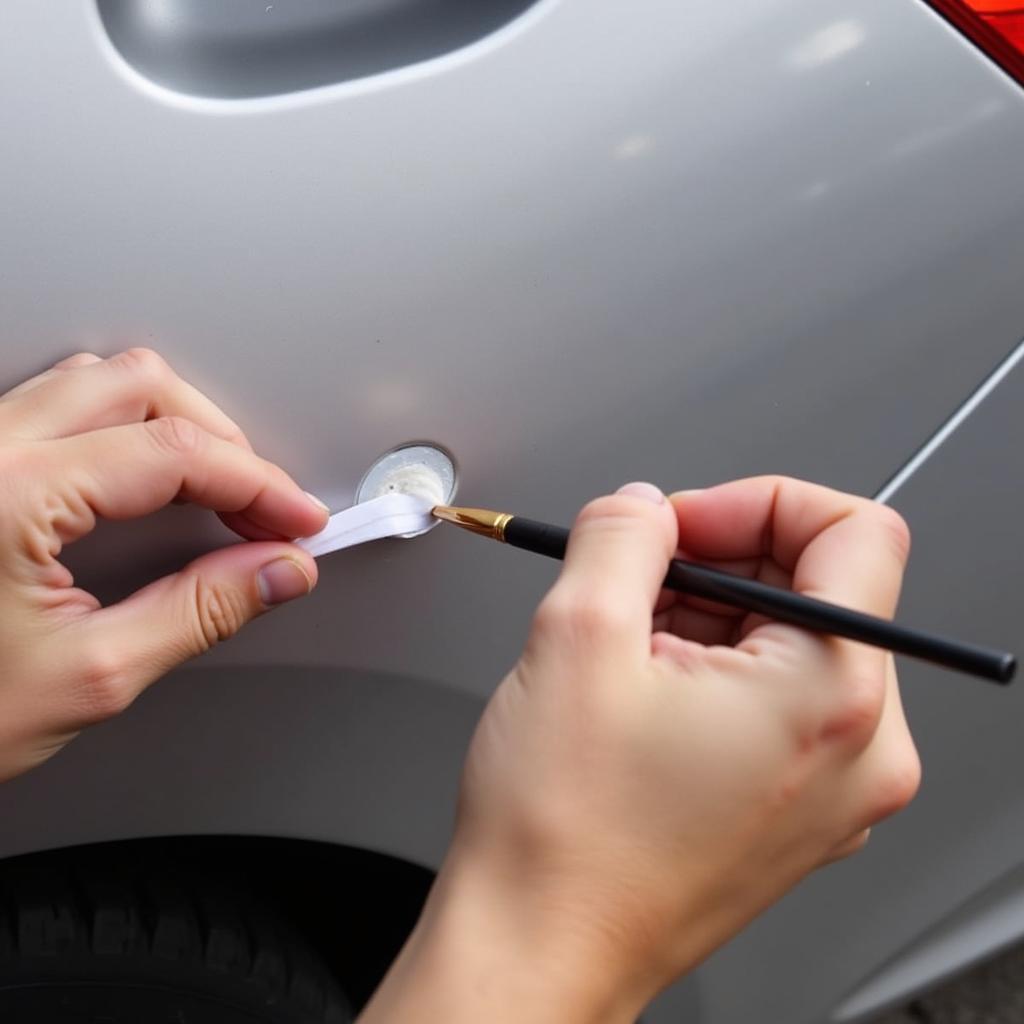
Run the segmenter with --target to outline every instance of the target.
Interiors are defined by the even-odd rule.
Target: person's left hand
[[[105,360],[87,353],[73,356],[0,397],[0,779],[8,778],[47,759],[86,726],[120,712],[149,684],[171,668],[237,632],[246,622],[273,606],[308,593],[318,579],[315,560],[287,539],[314,534],[324,526],[328,509],[307,494],[281,469],[254,454],[242,431],[210,401],[174,373],[156,353],[135,348]],[[127,519],[146,515],[179,498],[216,510],[227,525],[251,542],[208,553],[173,575],[158,580],[119,603],[103,609],[95,597],[75,586],[70,572],[59,560],[62,548],[92,531],[98,518]]]

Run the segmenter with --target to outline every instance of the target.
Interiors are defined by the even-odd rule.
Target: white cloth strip
[[[312,537],[300,539],[296,543],[315,557],[340,549],[387,537],[418,532],[427,528],[433,521],[431,514],[433,502],[421,496],[393,493],[358,504],[332,515],[324,529]]]

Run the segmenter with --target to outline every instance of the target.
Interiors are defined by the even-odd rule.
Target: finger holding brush
[[[765,619],[798,626],[815,632],[850,639],[982,678],[1003,685],[1010,684],[1016,672],[1016,657],[1012,652],[990,648],[910,627],[790,588],[792,574],[780,566],[778,560],[761,556],[754,560],[748,557],[735,564],[738,572],[725,571],[686,556],[671,560],[662,584],[664,589],[704,600],[690,606],[698,608],[721,613],[723,607],[755,613]],[[557,559],[564,559],[569,539],[569,529],[504,512],[441,505],[433,507],[431,515],[466,530],[518,548]],[[710,619],[708,636],[719,638],[733,636],[735,624]],[[655,608],[660,612],[676,603],[666,595]],[[766,524],[766,542],[770,537],[771,523]]]
[[[902,517],[890,508],[858,496],[846,495],[812,483],[768,476],[722,484],[705,490],[677,492],[668,498],[678,518],[680,555],[694,562],[840,607],[873,612],[884,620],[894,618],[898,593],[891,595],[885,572],[892,565],[891,553],[902,568],[910,552],[910,533]],[[700,597],[667,591],[660,605],[658,623],[707,644],[736,644],[770,621],[768,617]],[[824,505],[828,513],[817,511]]]
[[[884,617],[895,609],[908,549],[906,529],[892,512],[869,501],[792,480],[767,477],[667,499],[652,485],[634,484],[586,506],[572,529],[560,576],[537,610],[522,658],[496,691],[479,724],[464,767],[455,836],[420,923],[364,1016],[364,1024],[429,1020],[576,1024],[632,1022],[656,992],[689,970],[814,869],[861,848],[871,825],[905,805],[917,790],[920,764],[901,709],[892,656],[882,649],[746,617],[688,597],[666,598],[661,586],[671,559],[680,551]]]

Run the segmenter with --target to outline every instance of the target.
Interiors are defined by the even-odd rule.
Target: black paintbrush
[[[683,560],[673,560],[663,584],[668,589],[708,599],[817,632],[839,636],[945,666],[1003,684],[1011,682],[1016,669],[1015,655],[913,630],[876,617]],[[564,559],[569,533],[568,529],[517,516],[481,509],[440,506],[433,509],[434,516],[480,535],[559,560]]]

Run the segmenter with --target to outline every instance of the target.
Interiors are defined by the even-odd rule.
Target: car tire
[[[162,864],[133,870],[127,879],[123,870],[32,865],[28,863],[0,870],[4,899],[0,915],[0,1020],[12,1024],[44,1021],[53,1024],[100,1020],[112,1024],[178,1024],[347,1024],[353,1019],[348,1002],[320,957],[284,920],[245,891],[192,876],[180,876]]]
[[[1020,1024],[1024,1019],[1024,945],[1018,944],[952,978],[916,998],[905,1008],[885,1014],[871,1024]]]

